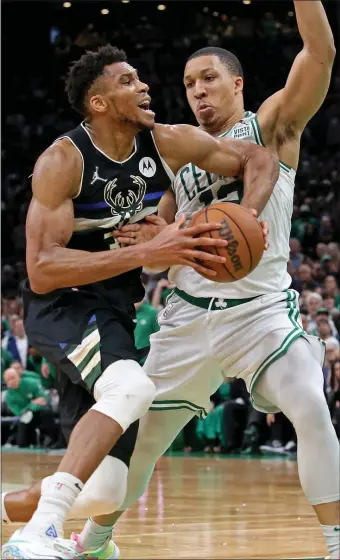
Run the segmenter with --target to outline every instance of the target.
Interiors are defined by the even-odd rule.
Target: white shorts
[[[157,390],[156,398],[152,405],[151,410],[188,409],[204,417],[209,409],[210,396],[221,386],[224,377],[236,377],[243,378],[247,386],[254,407],[263,412],[278,412],[277,408],[256,393],[256,384],[262,373],[274,362],[282,357],[296,339],[302,336],[308,340],[312,352],[322,365],[324,357],[324,345],[320,339],[306,334],[302,327],[298,303],[298,293],[292,289],[247,300],[230,300],[215,298],[194,298],[176,290],[169,297],[165,308],[158,316],[160,331],[151,336],[151,349],[144,367],[148,376],[154,381]]]

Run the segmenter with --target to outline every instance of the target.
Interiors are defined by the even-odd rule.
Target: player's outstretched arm
[[[158,149],[170,167],[175,173],[186,164],[191,162],[201,169],[223,176],[243,177],[244,187],[244,196],[240,204],[250,209],[254,209],[260,214],[268,201],[279,175],[279,161],[277,156],[271,151],[241,140],[233,140],[229,138],[219,138],[213,137],[197,128],[187,125],[166,126],[157,124],[154,134]]]
[[[68,141],[62,141],[52,146],[39,158],[33,173],[33,197],[28,213],[26,225],[27,249],[27,268],[32,290],[41,294],[60,288],[78,286],[104,280],[142,266],[170,266],[174,264],[184,264],[214,276],[213,272],[198,264],[196,260],[223,262],[222,258],[198,249],[197,246],[211,245],[224,246],[224,241],[207,238],[198,241],[195,236],[201,232],[220,228],[220,224],[206,224],[182,231],[183,219],[169,226],[151,241],[134,247],[94,253],[66,248],[72,235],[74,218],[72,198],[77,194],[82,173],[80,155]]]
[[[270,146],[273,129],[278,140],[288,137],[300,136],[307,123],[318,110],[322,104],[329,88],[331,73],[336,52],[332,31],[328,21],[326,13],[321,1],[317,0],[295,0],[294,3],[298,27],[304,46],[295,59],[284,88],[266,100],[259,110],[258,116],[266,145]]]

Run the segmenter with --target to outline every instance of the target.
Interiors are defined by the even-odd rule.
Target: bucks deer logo
[[[104,197],[105,201],[111,208],[111,214],[115,217],[119,218],[119,222],[129,220],[134,215],[142,209],[147,186],[145,181],[140,177],[131,175],[132,183],[131,187],[123,190],[120,190],[117,184],[117,177],[106,184],[104,191]]]

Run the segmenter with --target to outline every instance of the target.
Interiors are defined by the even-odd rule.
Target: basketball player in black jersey
[[[25,323],[30,343],[59,369],[61,422],[70,445],[56,473],[42,484],[42,494],[36,511],[26,527],[14,535],[2,552],[22,558],[70,558],[75,556],[75,548],[62,539],[63,523],[86,482],[100,464],[94,492],[89,480],[92,501],[83,493],[89,511],[83,509],[80,495],[75,506],[83,515],[108,513],[118,508],[112,499],[124,500],[125,485],[119,498],[110,491],[110,461],[119,462],[121,472],[126,478],[129,461],[135,442],[138,418],[146,412],[154,397],[154,386],[138,364],[133,341],[134,304],[143,298],[144,293],[140,278],[141,266],[155,269],[183,263],[213,277],[214,273],[208,267],[209,261],[224,262],[224,258],[204,252],[204,247],[225,245],[224,241],[207,238],[196,240],[196,234],[219,228],[219,224],[204,225],[183,229],[185,217],[165,228],[151,240],[136,247],[119,248],[112,235],[113,229],[145,218],[155,213],[162,195],[179,169],[190,161],[200,168],[224,176],[244,175],[244,205],[261,211],[269,199],[278,175],[278,159],[269,151],[241,141],[214,138],[192,126],[167,126],[155,124],[147,85],[140,81],[136,70],[128,64],[125,53],[109,45],[96,52],[87,52],[71,69],[66,86],[71,105],[85,117],[83,124],[60,138],[39,157],[33,173],[33,197],[27,217],[27,264],[29,279],[24,291]]]

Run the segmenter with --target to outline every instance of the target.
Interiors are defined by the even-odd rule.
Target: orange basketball
[[[221,202],[210,205],[193,215],[190,225],[196,225],[202,223],[216,223],[220,222],[222,225],[221,229],[209,232],[201,235],[213,237],[222,238],[228,241],[227,247],[204,247],[203,250],[213,252],[228,259],[224,264],[208,262],[204,265],[217,271],[217,276],[210,278],[217,282],[233,282],[241,279],[245,277],[256,268],[262,257],[264,250],[264,238],[260,224],[250,211],[243,207],[234,203],[225,202]]]

